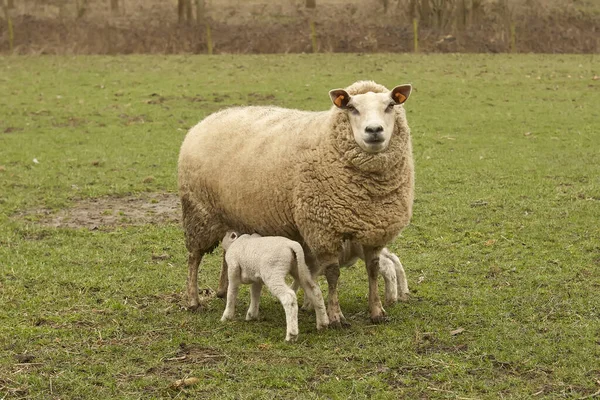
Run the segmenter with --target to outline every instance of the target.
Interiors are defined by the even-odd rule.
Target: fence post
[[[510,26],[510,47],[511,53],[515,53],[516,51],[516,27],[514,21]]]
[[[12,19],[9,10],[9,5],[7,1],[8,0],[2,0],[2,6],[7,22],[8,37],[9,45],[9,50],[12,55],[14,48],[14,32]]]
[[[309,24],[310,25],[311,37],[312,51],[313,53],[317,53],[318,51],[317,42],[317,38],[315,24],[313,19],[311,17]]]
[[[206,26],[206,33],[207,49],[207,53],[208,55],[212,55],[213,53],[213,46],[211,30],[209,23],[207,23]]]
[[[417,18],[413,18],[413,27],[414,47],[414,52],[417,53],[418,51],[418,20]]]

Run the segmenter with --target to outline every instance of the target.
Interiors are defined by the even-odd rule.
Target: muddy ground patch
[[[117,197],[108,196],[96,198],[83,199],[73,202],[71,207],[57,211],[46,209],[31,210],[20,214],[18,216],[32,220],[42,225],[59,228],[70,228],[74,229],[85,228],[93,230],[98,229],[112,229],[119,227],[152,224],[178,224],[181,219],[181,211],[179,197],[173,193],[150,193],[135,196]]]

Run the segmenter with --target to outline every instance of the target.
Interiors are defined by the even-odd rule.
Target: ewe
[[[329,94],[334,105],[328,111],[312,112],[270,107],[241,107],[227,109],[210,115],[189,131],[182,145],[179,158],[178,175],[188,258],[188,296],[192,309],[199,306],[197,278],[199,264],[204,254],[214,249],[227,231],[254,232],[267,236],[283,236],[301,243],[306,253],[314,255],[308,264],[314,277],[324,270],[329,288],[327,310],[331,326],[340,326],[345,320],[338,303],[339,254],[343,241],[350,240],[362,246],[369,279],[369,305],[371,321],[379,323],[386,318],[378,293],[377,280],[380,251],[408,225],[412,213],[414,178],[411,139],[403,105],[411,93],[411,85],[396,86],[391,91],[373,81],[359,81],[345,89],[332,90]]]

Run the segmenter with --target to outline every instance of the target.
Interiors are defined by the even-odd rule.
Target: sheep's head
[[[409,98],[412,88],[411,84],[396,86],[393,90],[383,93],[368,92],[351,96],[343,89],[334,89],[329,92],[330,98],[335,106],[347,112],[355,141],[363,150],[369,153],[377,153],[386,150],[388,146],[394,131],[395,117],[394,107],[402,104]]]
[[[228,231],[230,232],[227,232],[222,241],[222,247],[224,251],[227,251],[230,245],[239,237],[238,233],[232,231]]]

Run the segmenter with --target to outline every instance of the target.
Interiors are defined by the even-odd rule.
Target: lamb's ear
[[[401,85],[397,86],[391,91],[391,95],[392,99],[397,103],[395,104],[402,104],[407,100],[410,95],[412,90],[412,86],[409,84],[404,84],[406,85]]]
[[[230,237],[231,240],[233,240],[237,239],[238,236],[237,235],[235,232],[231,232]]]
[[[330,98],[334,105],[341,109],[345,109],[347,106],[351,98],[350,96],[345,90],[341,89],[334,89],[329,92]]]

